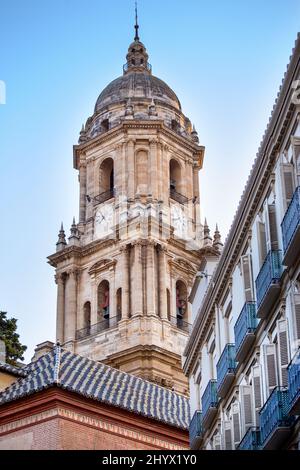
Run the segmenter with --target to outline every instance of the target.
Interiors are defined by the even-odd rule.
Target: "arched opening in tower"
[[[106,158],[101,164],[99,170],[99,194],[109,192],[111,193],[111,197],[113,196],[114,186],[114,163],[112,158]]]
[[[104,319],[104,320],[108,320],[110,316],[110,288],[108,280],[104,280],[99,284],[98,289],[98,320],[100,321]]]
[[[89,334],[89,332],[91,324],[91,303],[88,301],[84,303],[83,310],[83,327],[87,330],[87,334]]]
[[[187,322],[187,313],[188,315],[187,308],[188,304],[187,303],[187,289],[186,285],[183,281],[179,280],[176,283],[176,309],[177,325],[178,327],[182,327],[184,322]]]
[[[169,171],[169,175],[170,181],[169,179],[170,190],[170,194],[172,197],[172,193],[181,193],[182,182],[181,171],[181,167],[179,163],[174,159],[170,159]]]

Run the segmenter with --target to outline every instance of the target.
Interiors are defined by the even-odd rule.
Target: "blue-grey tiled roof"
[[[0,405],[48,388],[56,384],[60,388],[74,392],[89,398],[131,411],[184,429],[188,428],[190,416],[188,398],[145,380],[75,354],[56,346],[54,349],[26,367],[27,377],[19,379],[0,394]]]
[[[15,376],[25,377],[27,375],[24,369],[22,368],[15,367],[7,363],[0,361],[0,371],[2,371],[6,372]]]

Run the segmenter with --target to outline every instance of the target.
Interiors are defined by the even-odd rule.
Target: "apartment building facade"
[[[191,409],[190,440],[191,449],[200,449],[300,449],[300,349],[300,108],[300,37],[299,34],[273,109],[272,113],[219,261],[211,275],[204,270],[197,279],[197,287],[192,298],[193,330],[183,356],[184,372],[189,376]]]

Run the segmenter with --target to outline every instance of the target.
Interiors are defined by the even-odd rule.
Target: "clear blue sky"
[[[0,308],[19,319],[20,338],[29,348],[26,359],[30,359],[36,344],[47,339],[54,340],[56,293],[53,269],[46,263],[46,256],[54,252],[59,225],[62,219],[68,231],[73,215],[78,215],[78,177],[72,166],[72,145],[77,142],[81,125],[92,113],[97,96],[110,81],[120,75],[129,43],[133,37],[134,0],[42,0],[1,0],[0,51],[0,79],[5,81],[7,89],[7,103],[0,106],[0,151],[1,161],[0,184],[1,191],[0,206],[1,225],[0,238]],[[185,112],[197,128],[201,143],[206,146],[204,166],[201,176],[202,216],[206,216],[211,227],[218,221],[223,237],[228,230],[266,125],[299,28],[300,0],[216,0],[212,2],[197,0],[139,0],[140,37],[147,47],[154,74],[167,82],[177,94]]]

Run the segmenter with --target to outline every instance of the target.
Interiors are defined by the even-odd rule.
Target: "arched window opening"
[[[185,322],[187,322],[187,306],[188,308],[187,299],[187,290],[186,286],[184,282],[180,280],[176,282],[176,309],[177,325],[179,328],[183,328]]]
[[[132,59],[131,61],[132,65],[135,65],[135,59]]]
[[[101,131],[104,132],[108,131],[109,129],[109,121],[108,119],[104,119],[101,123]]]
[[[88,301],[84,303],[83,310],[83,327],[87,330],[87,334],[89,334],[91,323],[91,303]]]
[[[175,193],[180,193],[182,183],[181,178],[181,169],[180,165],[175,159],[171,159],[170,162],[169,172],[170,178],[170,195],[171,197],[175,195]]]
[[[98,289],[98,320],[100,321],[105,320],[109,320],[110,312],[110,291],[109,282],[105,280],[99,284]]]
[[[171,320],[170,302],[170,291],[167,287],[166,291],[167,295],[167,316],[168,320]]]
[[[118,322],[121,318],[122,314],[122,288],[120,288],[117,290],[116,297],[116,302],[117,316],[117,320]]]
[[[146,195],[148,191],[148,154],[145,150],[141,150],[137,152],[136,157],[136,192],[140,194],[141,195]]]
[[[107,200],[114,197],[114,163],[112,158],[107,158],[101,163],[99,170],[99,195],[97,198],[99,203],[105,202]]]
[[[173,119],[172,118],[171,125],[172,130],[174,130],[176,132],[180,131],[179,130],[179,122],[177,120]]]

